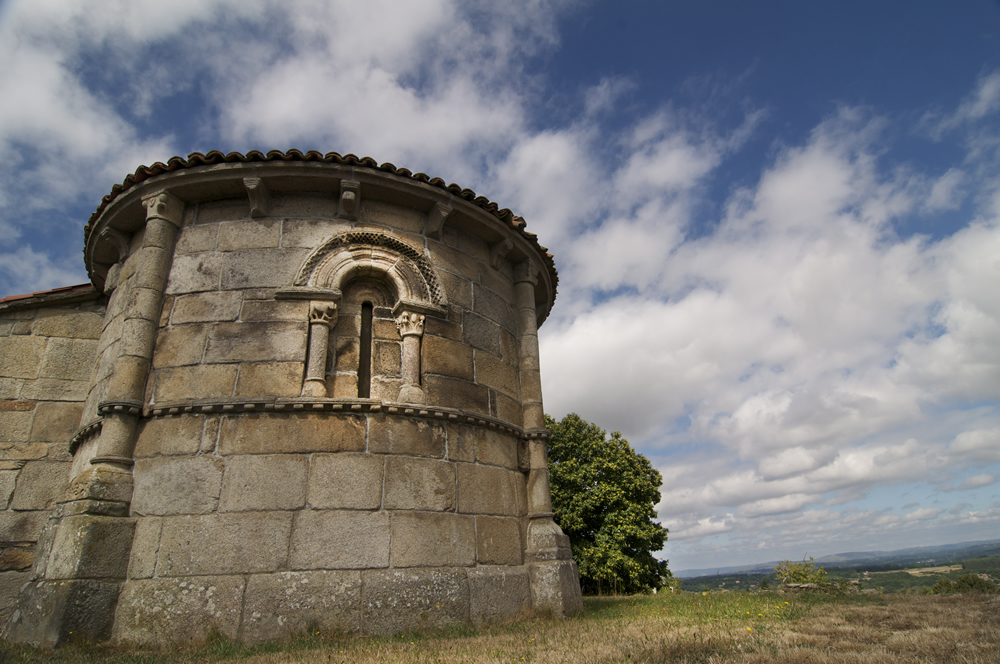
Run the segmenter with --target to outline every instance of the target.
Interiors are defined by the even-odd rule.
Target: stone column
[[[309,338],[308,361],[306,375],[301,394],[308,397],[327,397],[326,371],[329,343],[329,332],[331,327],[336,324],[338,315],[336,303],[322,302],[311,302],[309,316]]]
[[[546,443],[548,433],[544,425],[544,409],[542,401],[536,311],[534,295],[539,276],[538,268],[530,260],[514,266],[514,290],[519,336],[519,369],[524,429],[529,438],[529,468],[527,482],[528,514],[529,521],[525,554],[529,569],[533,604],[536,608],[551,610],[557,615],[565,615],[582,610],[582,600],[576,563],[572,559],[572,552],[568,538],[554,521],[551,502]]]
[[[403,340],[401,366],[401,371],[403,383],[398,399],[402,403],[422,404],[426,403],[426,396],[420,384],[420,364],[421,342],[424,327],[425,315],[403,310],[400,316],[396,318],[396,325]]]
[[[17,609],[3,632],[6,639],[51,647],[73,640],[99,641],[109,638],[119,593],[126,576],[135,524],[128,514],[133,488],[131,468],[137,429],[161,311],[164,290],[172,260],[176,235],[182,219],[183,202],[165,191],[142,197],[146,219],[142,245],[131,259],[135,261],[131,298],[123,322],[119,351],[108,388],[108,398],[97,407],[103,418],[96,453],[89,468],[75,477],[40,539],[31,582],[23,587]]]

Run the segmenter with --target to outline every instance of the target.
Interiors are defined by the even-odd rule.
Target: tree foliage
[[[779,563],[774,569],[776,579],[782,583],[812,583],[821,584],[826,580],[827,571],[820,566],[814,565],[812,556],[807,563],[804,559],[802,562],[793,562],[786,560]]]
[[[605,431],[571,413],[558,422],[546,415],[546,425],[552,434],[549,449],[549,473],[555,519],[571,542],[574,557],[579,566],[582,590],[586,593],[636,593],[658,588],[671,576],[666,561],[656,559],[652,554],[663,548],[668,531],[655,521],[655,505],[659,500],[662,477],[644,456],[635,452],[618,431],[608,436]]]

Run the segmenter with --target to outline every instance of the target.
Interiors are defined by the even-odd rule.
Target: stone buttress
[[[581,609],[580,587],[567,539],[552,519],[536,331],[554,302],[557,277],[551,258],[510,212],[455,186],[353,156],[269,153],[196,155],[141,169],[108,197],[88,224],[85,257],[94,285],[109,296],[81,424],[71,439],[71,482],[42,531],[30,575],[4,633],[15,641],[54,646],[74,638],[159,643],[204,639],[211,629],[249,644],[317,627],[379,633],[502,619],[532,608],[564,615]]]

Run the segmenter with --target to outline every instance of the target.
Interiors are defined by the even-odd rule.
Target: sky
[[[376,0],[344,2],[320,0],[5,0],[0,12],[0,297],[85,282],[82,227],[105,194],[138,166],[193,152],[307,149],[371,157],[468,187],[522,216],[556,258],[561,292],[540,334],[545,410],[558,419],[573,411],[608,431],[619,430],[664,476],[658,515],[671,534],[662,555],[677,570],[1000,537],[1000,26],[1000,3],[986,0],[683,2]]]

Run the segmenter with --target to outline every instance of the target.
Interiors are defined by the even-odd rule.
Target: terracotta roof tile
[[[74,301],[91,297],[96,297],[100,295],[91,283],[79,284],[79,285],[60,287],[48,290],[24,294],[7,296],[0,299],[0,309],[7,308],[11,305],[33,305],[53,301]]]

